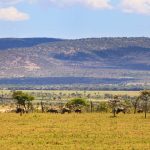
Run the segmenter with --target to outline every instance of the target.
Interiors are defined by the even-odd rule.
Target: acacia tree
[[[140,99],[139,95],[138,97],[136,96],[131,98],[131,102],[134,108],[134,115],[137,111],[137,109],[139,105]]]
[[[150,99],[150,91],[146,90],[145,90],[143,91],[142,91],[139,97],[144,103],[144,107],[145,119],[147,117],[148,103]]]
[[[120,102],[119,97],[118,95],[114,95],[113,97],[114,98],[109,101],[112,109],[113,117],[116,117],[116,109]]]
[[[19,107],[23,106],[26,110],[28,108],[29,109],[31,105],[31,101],[35,100],[34,99],[34,97],[28,94],[21,91],[17,91],[13,92],[13,96],[12,94],[13,99],[15,99],[17,104],[17,107],[21,108]]]

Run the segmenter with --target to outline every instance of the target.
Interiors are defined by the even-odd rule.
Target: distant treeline
[[[68,84],[118,84],[127,82],[132,81],[134,81],[134,79],[122,78],[101,78],[79,77],[45,77],[43,78],[8,78],[0,79],[0,84],[4,84],[9,85],[9,84],[20,85],[49,85],[47,84],[52,85],[57,85],[61,84],[59,85]]]
[[[105,79],[94,78],[90,78],[74,77],[52,77],[50,78],[22,78],[0,79],[0,87],[1,89],[5,88],[11,90],[43,90],[41,89],[50,90],[117,90],[125,90],[129,91],[129,90],[133,91],[137,91],[145,89],[150,89],[150,86],[146,85],[142,84],[144,85],[136,84],[132,85],[127,84],[128,82],[132,82],[135,80],[131,79],[109,79],[105,78]]]
[[[0,50],[3,50],[11,48],[19,48],[30,47],[40,44],[48,43],[53,42],[61,41],[61,39],[51,38],[0,38]]]

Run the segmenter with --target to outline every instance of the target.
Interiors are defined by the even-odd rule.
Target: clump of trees
[[[144,110],[145,118],[147,117],[147,112],[148,112],[150,108],[149,109],[150,105],[150,90],[143,90],[145,91],[141,91],[139,96],[129,97],[127,98],[129,99],[124,99],[124,97],[117,95],[114,96],[109,102],[110,106],[112,109],[113,116],[116,117],[116,111],[118,108],[123,112],[122,110],[124,109],[124,112],[128,110],[126,109],[132,108],[134,112],[134,114],[137,112],[143,112]]]

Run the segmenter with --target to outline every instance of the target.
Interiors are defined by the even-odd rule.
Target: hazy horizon
[[[0,37],[0,39],[12,39],[10,38],[15,39],[28,39],[32,38],[30,39],[35,38],[35,39],[38,38],[49,38],[56,39],[69,40],[73,40],[88,39],[92,39],[107,38],[150,38],[150,35],[149,37],[147,36],[133,36],[135,37],[129,36],[128,37],[120,36],[116,37],[118,36],[111,36],[97,37],[84,37],[72,38],[68,38],[54,37],[49,36],[51,37],[44,37],[40,36],[34,37],[30,36],[32,37]]]

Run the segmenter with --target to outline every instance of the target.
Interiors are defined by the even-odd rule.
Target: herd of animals
[[[79,108],[77,108],[74,110],[71,109],[66,107],[64,107],[60,110],[56,108],[51,108],[46,111],[48,113],[53,113],[58,114],[59,113],[63,114],[68,113],[68,114],[72,112],[78,113],[82,113],[82,110]],[[122,107],[117,107],[119,108],[115,108],[114,110],[116,114],[122,113],[121,112],[125,114],[126,112],[127,114],[127,109]],[[17,108],[15,112],[18,113],[28,113],[28,111],[23,108]],[[142,109],[138,109],[137,112],[138,113],[143,113],[143,110]]]
[[[51,108],[47,110],[47,113],[59,113],[63,114],[67,113],[71,113],[72,111],[70,108],[63,107],[62,110],[57,109],[55,108]],[[23,108],[17,108],[16,111],[16,113],[28,113],[28,111],[27,111]],[[82,113],[82,110],[79,108],[78,108],[74,110],[75,113]]]
[[[119,107],[114,110],[116,113],[117,114],[121,113],[120,112],[124,113],[124,114],[128,112],[129,111],[125,108],[123,107]],[[144,112],[143,109],[139,109],[138,108],[137,113],[143,113]]]

